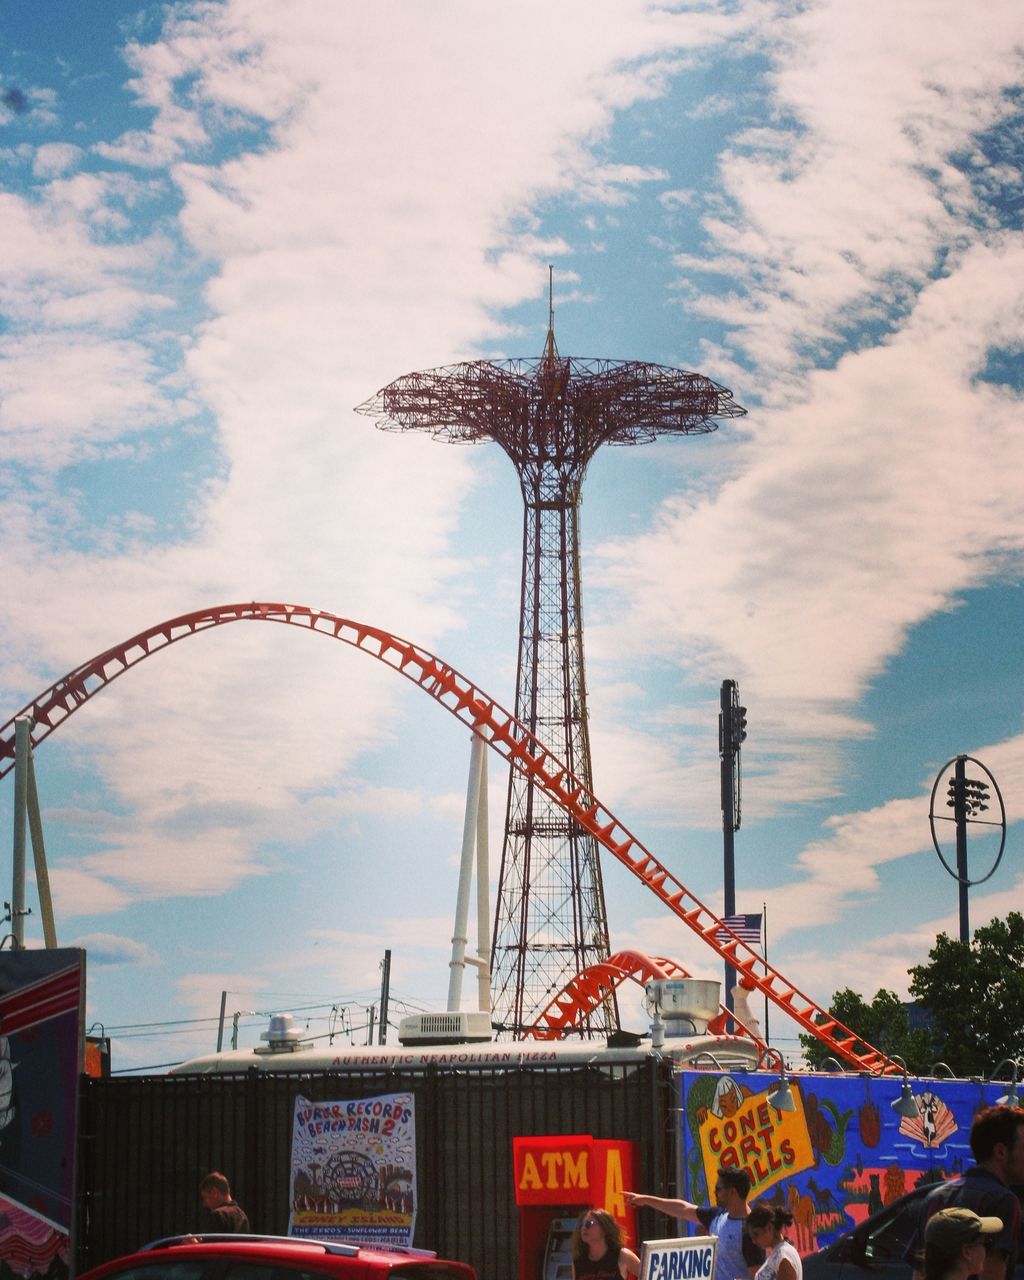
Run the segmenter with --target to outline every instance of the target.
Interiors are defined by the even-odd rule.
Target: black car
[[[803,1280],[862,1280],[866,1271],[888,1280],[911,1280],[912,1268],[907,1252],[919,1221],[920,1202],[937,1184],[931,1182],[918,1185],[915,1189],[887,1205],[825,1248],[803,1259]],[[1024,1280],[1024,1268],[1019,1259],[1013,1280]],[[1016,1186],[1012,1189],[1023,1199],[1024,1187]]]

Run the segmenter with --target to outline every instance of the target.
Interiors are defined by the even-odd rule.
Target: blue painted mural
[[[749,1201],[786,1206],[795,1217],[788,1235],[803,1255],[819,1249],[923,1181],[938,1181],[955,1175],[972,1162],[968,1137],[975,1113],[1007,1092],[1004,1086],[959,1080],[910,1080],[921,1115],[902,1119],[891,1107],[902,1091],[900,1078],[815,1074],[789,1076],[797,1106],[794,1112],[778,1112],[767,1099],[778,1078],[773,1074],[680,1072],[680,1088],[679,1183],[685,1197],[698,1204],[710,1203],[709,1190],[718,1166],[744,1167],[754,1179]]]

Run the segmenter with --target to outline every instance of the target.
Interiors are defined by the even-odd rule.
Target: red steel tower
[[[743,415],[730,392],[701,375],[647,363],[561,357],[556,347],[551,314],[544,353],[540,358],[469,362],[408,374],[389,384],[358,408],[387,430],[423,430],[449,442],[497,441],[517,469],[525,506],[520,630],[515,715],[591,791],[592,783],[583,646],[579,544],[580,488],[588,463],[600,445],[645,443],[659,434],[706,434],[716,429],[715,419]],[[597,842],[531,780],[513,769],[510,776],[492,951],[492,1017],[500,1028],[518,1038],[567,982],[590,965],[609,958],[609,936]],[[617,1011],[609,1001],[589,1021],[584,1034],[604,1034],[617,1024]]]

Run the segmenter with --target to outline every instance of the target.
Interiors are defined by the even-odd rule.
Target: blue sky
[[[938,929],[957,930],[956,889],[931,850],[927,805],[935,772],[958,752],[980,757],[1001,784],[1010,825],[1003,865],[972,897],[972,924],[1021,906],[1022,647],[1024,252],[1020,197],[1024,15],[1007,0],[973,14],[951,0],[665,5],[520,4],[515,7],[227,3],[0,7],[0,450],[2,719],[87,657],[178,613],[235,600],[288,600],[383,626],[438,653],[507,706],[513,703],[522,511],[514,472],[497,447],[459,448],[377,430],[352,408],[400,374],[470,358],[541,354],[547,318],[547,263],[555,264],[556,333],[562,354],[645,360],[696,370],[728,386],[749,412],[712,435],[599,453],[583,487],[584,603],[595,787],[600,799],[709,905],[722,901],[716,707],[721,679],[736,678],[750,714],[736,873],[740,910],[768,909],[771,961],[823,1003],[837,987],[906,989],[906,967],[923,961]],[[346,647],[249,624],[218,629],[151,659],[90,702],[36,753],[60,941],[89,946],[89,1018],[113,1030],[118,1068],[173,1061],[210,1049],[222,989],[232,1010],[302,1009],[319,1035],[334,1004],[357,1026],[376,997],[386,947],[398,1007],[443,1007],[469,745],[465,731],[413,688]],[[604,867],[613,948],[636,947],[716,977],[718,962],[617,865]],[[498,858],[505,777],[491,760],[492,849]],[[13,784],[0,785],[0,820],[10,833]],[[250,1044],[263,1019],[241,1019]]]

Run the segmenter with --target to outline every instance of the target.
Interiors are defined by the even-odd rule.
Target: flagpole
[[[766,902],[762,903],[762,918],[763,940],[762,952],[766,967],[768,962],[767,945],[767,921]],[[766,1046],[770,1044],[769,1027],[769,1000],[766,992],[764,1000],[765,1008],[764,1038]]]

